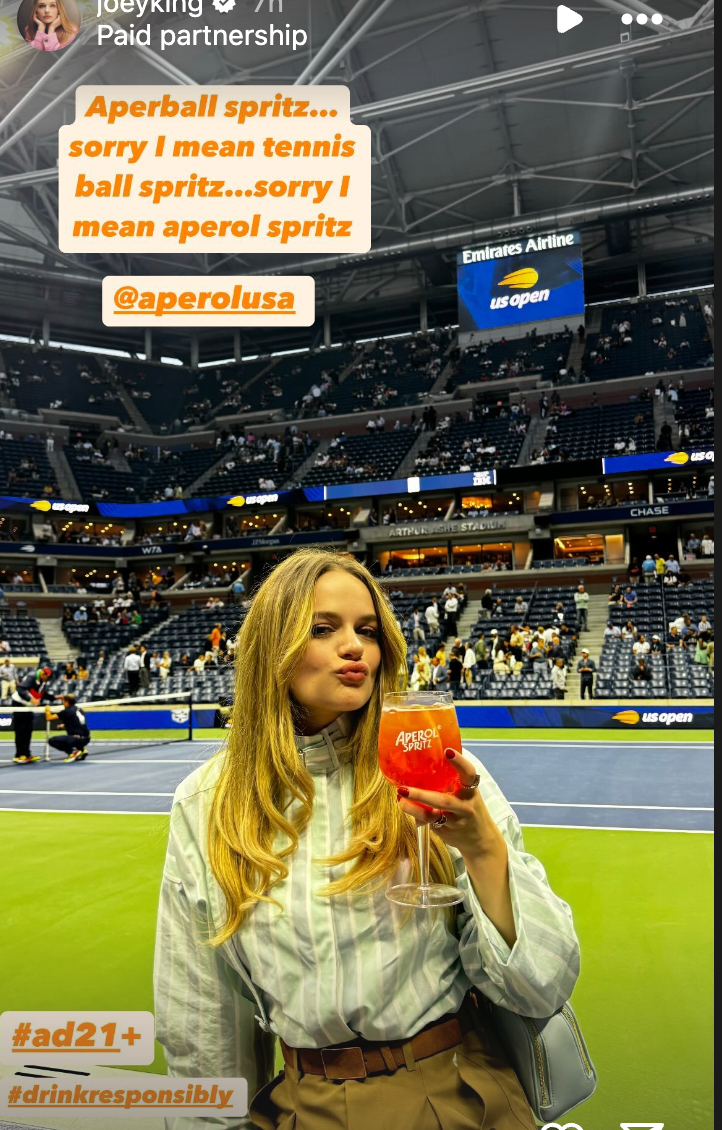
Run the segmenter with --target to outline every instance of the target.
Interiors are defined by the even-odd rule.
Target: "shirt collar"
[[[334,771],[351,758],[351,752],[348,748],[348,739],[353,728],[348,714],[342,714],[332,723],[318,733],[310,736],[295,735],[296,746],[306,768],[312,773],[324,773]]]

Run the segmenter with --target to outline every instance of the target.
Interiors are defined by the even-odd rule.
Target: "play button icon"
[[[583,20],[583,16],[565,5],[557,5],[557,29],[558,33],[563,34],[580,24]]]

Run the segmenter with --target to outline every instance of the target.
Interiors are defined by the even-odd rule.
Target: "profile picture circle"
[[[80,29],[81,21],[80,11],[76,0],[22,0],[17,13],[17,24],[21,35],[28,45],[40,51],[55,51],[62,50],[75,40]]]

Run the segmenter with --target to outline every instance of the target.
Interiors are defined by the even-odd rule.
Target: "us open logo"
[[[171,714],[172,721],[178,724],[186,724],[189,719],[189,710],[187,709],[177,709],[172,711]]]

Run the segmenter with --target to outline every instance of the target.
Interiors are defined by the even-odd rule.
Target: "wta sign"
[[[577,231],[530,236],[501,244],[463,250],[457,257],[457,284],[459,308],[459,324],[461,332],[472,332],[584,315],[584,293],[581,236]]]

